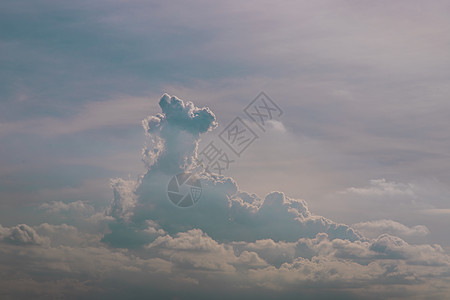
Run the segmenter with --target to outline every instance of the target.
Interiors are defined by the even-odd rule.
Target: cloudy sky
[[[438,0],[355,1],[138,1],[102,0],[92,1],[18,0],[0,2],[0,293],[1,299],[53,298],[159,298],[188,299],[237,298],[338,299],[445,299],[450,293],[450,133],[450,2]],[[201,195],[190,208],[172,204],[167,189],[174,175],[192,173],[192,185],[200,181]],[[212,143],[233,162],[218,174],[200,153]],[[246,127],[248,136],[226,143],[234,124]],[[263,91],[270,98],[271,115],[257,97]],[[178,176],[179,193],[193,193],[181,183]],[[264,116],[250,114],[257,103]],[[233,142],[244,150],[233,152]]]

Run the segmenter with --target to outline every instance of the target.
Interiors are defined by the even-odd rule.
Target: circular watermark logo
[[[195,205],[199,200],[201,196],[202,192],[202,188],[201,183],[199,178],[196,174],[183,172],[173,176],[169,182],[167,187],[167,191],[168,197],[172,203],[179,207],[189,207]]]

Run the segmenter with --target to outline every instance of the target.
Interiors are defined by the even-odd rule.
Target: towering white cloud
[[[154,153],[154,165],[148,164],[148,171],[135,185],[131,182],[118,179],[114,181],[114,202],[111,209],[111,216],[115,217],[118,223],[112,226],[113,232],[104,240],[113,242],[120,237],[113,238],[116,233],[114,226],[118,226],[121,231],[130,227],[142,228],[146,220],[153,220],[170,233],[199,228],[214,238],[222,240],[237,240],[254,241],[258,239],[271,238],[277,240],[295,241],[303,237],[314,237],[317,233],[326,232],[332,238],[341,238],[359,241],[362,237],[347,225],[339,224],[310,212],[304,200],[292,199],[280,192],[272,192],[262,199],[239,190],[238,186],[233,179],[206,173],[195,165],[197,155],[196,151],[200,134],[217,127],[215,115],[207,108],[197,108],[193,104],[165,94],[159,102],[162,113],[146,118],[143,122],[144,129],[150,136],[154,145],[153,151],[147,150],[147,153]],[[168,201],[166,188],[170,178],[180,172],[197,172],[203,186],[203,195],[198,204],[185,210],[176,207]],[[142,243],[147,242],[143,236]]]
[[[213,129],[217,126],[216,116],[207,107],[199,108],[194,106],[192,102],[185,102],[175,97],[164,94],[159,102],[162,113],[146,118],[142,123],[146,133],[152,138],[153,147],[144,150],[144,160],[151,162],[147,165],[161,172],[178,172],[189,167],[193,162],[193,156],[197,148],[197,142],[200,134]],[[155,166],[150,166],[155,162]]]

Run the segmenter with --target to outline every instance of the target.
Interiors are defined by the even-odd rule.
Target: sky
[[[101,0],[91,1],[20,0],[0,1],[0,297],[7,299],[90,299],[154,298],[159,299],[275,299],[446,299],[450,293],[450,157],[450,100],[450,5],[449,1],[386,0],[252,1],[177,1]],[[204,155],[214,145],[223,164],[226,157],[230,164],[219,173]],[[178,195],[192,195],[186,202],[178,202]],[[233,129],[244,130],[244,136],[233,136]]]

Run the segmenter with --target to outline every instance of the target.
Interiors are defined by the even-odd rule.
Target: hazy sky
[[[450,154],[450,5],[449,1],[344,1],[134,1],[104,0],[90,1],[0,1],[0,297],[12,298],[94,298],[153,297],[203,298],[256,297],[369,299],[386,298],[445,299],[450,293]],[[220,176],[199,173],[204,191],[197,205],[183,209],[171,205],[165,189],[172,176],[190,169],[199,151],[212,140],[235,161]],[[259,136],[238,158],[221,140],[220,134],[237,116]],[[284,112],[260,128],[245,114],[244,109],[263,90]]]

